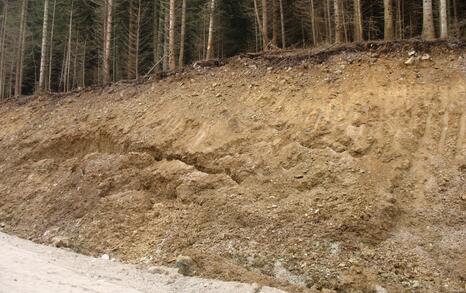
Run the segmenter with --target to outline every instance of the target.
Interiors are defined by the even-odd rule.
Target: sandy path
[[[228,293],[247,292],[278,293],[283,291],[266,287],[261,288],[255,285],[185,277],[177,274],[175,270],[167,268],[156,269],[157,273],[152,273],[148,271],[139,269],[132,265],[84,256],[64,250],[36,244],[19,238],[0,233],[0,293],[24,293],[81,292],[125,293],[148,292],[191,292],[217,292]]]

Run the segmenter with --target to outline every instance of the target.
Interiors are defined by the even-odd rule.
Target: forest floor
[[[198,66],[174,73],[165,78],[137,84],[120,84],[64,96],[32,97],[0,104],[0,230],[41,243],[64,246],[80,253],[96,256],[105,254],[128,263],[173,266],[178,254],[194,258],[199,276],[267,285],[295,292],[466,292],[466,44],[405,42],[401,43],[378,43],[330,48],[322,51],[292,51],[238,56],[217,67],[207,68]]]

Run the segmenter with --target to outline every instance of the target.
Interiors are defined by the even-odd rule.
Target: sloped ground
[[[410,46],[361,50],[341,50],[321,58],[282,56],[246,56],[235,58],[222,67],[181,72],[160,81],[138,85],[117,85],[97,91],[79,93],[63,98],[35,98],[22,105],[11,102],[0,105],[0,222],[4,222],[4,231],[43,243],[52,243],[57,236],[68,238],[72,250],[91,255],[106,253],[127,262],[172,265],[177,255],[189,255],[198,263],[201,276],[260,283],[298,292],[334,289],[340,292],[383,292],[383,288],[393,292],[465,292],[466,264],[466,184],[466,64],[463,44],[453,46],[442,43],[419,47],[412,65],[405,65]]]
[[[175,270],[162,267],[152,267],[147,270],[140,269],[135,266],[120,263],[112,260],[98,259],[81,255],[51,247],[38,245],[28,241],[0,233],[0,249],[9,252],[0,254],[0,292],[31,293],[47,293],[56,292],[79,293],[88,292],[111,293],[152,293],[156,292],[173,293],[215,293],[219,292],[230,293],[244,292],[249,293],[284,293],[282,291],[268,287],[261,287],[257,284],[253,285],[231,282],[225,282],[213,280],[208,280],[192,277],[185,277],[179,274]]]

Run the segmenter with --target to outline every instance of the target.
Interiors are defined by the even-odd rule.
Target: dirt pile
[[[340,292],[383,292],[384,288],[392,292],[464,292],[466,264],[466,183],[466,63],[463,45],[455,47],[440,44],[414,50],[416,56],[430,55],[409,65],[404,64],[414,48],[405,46],[392,52],[377,49],[362,51],[342,50],[323,59],[284,57],[293,62],[291,67],[273,57],[239,57],[218,68],[199,68],[176,74],[160,81],[134,86],[124,85],[71,95],[64,98],[35,98],[21,106],[9,101],[0,106],[0,217],[4,230],[39,242],[50,243],[57,237],[66,237],[73,250],[92,255],[107,254],[133,263],[174,265],[177,255],[192,256],[202,276],[262,283],[296,291],[336,290]]]

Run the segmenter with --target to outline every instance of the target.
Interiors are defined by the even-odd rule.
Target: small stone
[[[379,285],[375,285],[375,292],[378,293],[388,293],[388,290],[383,287]]]
[[[337,293],[337,291],[332,289],[323,288],[321,291],[323,293]]]
[[[106,260],[110,260],[110,256],[107,254],[103,254],[101,257],[101,259]]]
[[[197,266],[192,258],[188,256],[183,256],[181,255],[176,258],[176,267],[178,268],[178,272],[183,275],[186,276],[190,276],[194,275],[197,271]]]
[[[3,222],[0,223],[0,228],[3,228],[7,225]]]
[[[57,237],[52,238],[52,243],[55,247],[60,248],[69,248],[70,246],[70,239],[67,237],[59,236],[55,236]]]
[[[408,55],[410,57],[414,56],[415,54],[416,56],[416,52],[417,51],[413,50],[409,52]]]
[[[421,60],[426,61],[426,60],[430,60],[431,58],[432,57],[428,54],[423,54],[421,58]]]

